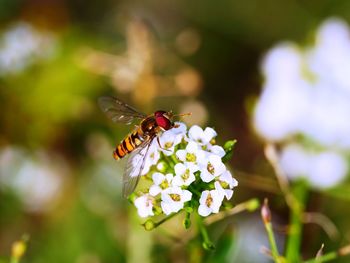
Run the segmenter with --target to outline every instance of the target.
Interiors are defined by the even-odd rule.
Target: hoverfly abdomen
[[[113,153],[113,155],[114,159],[118,160],[122,158],[134,150],[139,146],[141,145],[144,140],[141,135],[142,131],[139,130],[141,129],[139,129],[134,132],[130,134],[118,145]]]

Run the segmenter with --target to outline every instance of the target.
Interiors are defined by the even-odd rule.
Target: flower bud
[[[18,260],[19,259],[23,256],[26,250],[26,245],[24,241],[22,239],[21,241],[17,241],[13,243],[12,248],[12,257],[13,257]]]
[[[209,241],[206,241],[202,243],[203,248],[206,250],[211,251],[209,250],[214,250],[215,248],[214,244],[213,243]]]
[[[268,200],[266,197],[264,200],[264,203],[261,209],[261,215],[264,222],[264,224],[268,224],[271,223],[271,212],[268,205]]]
[[[259,200],[255,198],[253,199],[252,199],[246,203],[246,209],[250,212],[252,212],[259,208],[260,204]]]
[[[183,224],[185,229],[189,229],[191,225],[191,219],[190,218],[186,216],[187,217],[183,220]]]
[[[143,224],[143,225],[145,229],[145,230],[150,231],[154,229],[155,228],[155,224],[153,220],[149,219]]]
[[[160,206],[159,205],[155,205],[153,208],[153,211],[155,215],[159,215],[163,213],[163,212]]]
[[[164,173],[168,170],[166,169],[170,166],[166,163],[167,162],[161,161],[157,164],[157,170],[162,173]]]
[[[186,207],[185,206],[185,211],[188,213],[192,213],[193,212],[193,208],[190,206]]]

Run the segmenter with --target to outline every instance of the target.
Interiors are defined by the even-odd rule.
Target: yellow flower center
[[[187,153],[186,156],[186,161],[191,162],[195,162],[196,160],[196,155],[192,153]]]
[[[181,196],[178,194],[170,194],[171,199],[174,201],[180,201],[181,200]]]
[[[190,174],[189,168],[188,170],[187,168],[184,174],[183,173],[181,177],[183,180],[187,180],[189,178]]]
[[[215,172],[214,166],[209,162],[208,161],[207,169],[209,172],[209,174],[210,172],[213,176]]]
[[[213,199],[210,193],[209,193],[206,200],[206,204],[209,208],[210,207],[213,201]]]
[[[229,187],[229,184],[227,182],[221,181],[220,180],[220,185],[225,189]]]
[[[167,150],[168,149],[172,147],[173,146],[173,142],[166,142],[164,146]]]
[[[166,178],[160,185],[160,186],[163,190],[169,187],[169,183]]]

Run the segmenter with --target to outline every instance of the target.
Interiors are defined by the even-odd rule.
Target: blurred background
[[[145,232],[133,206],[121,197],[121,176],[124,164],[115,162],[112,157],[113,147],[130,131],[130,127],[112,124],[101,112],[96,103],[98,96],[113,95],[147,113],[159,109],[171,109],[175,112],[193,112],[192,117],[185,119],[188,125],[214,126],[219,135],[217,139],[219,145],[230,139],[238,140],[230,165],[239,183],[232,200],[234,205],[253,197],[270,199],[280,249],[284,246],[284,229],[288,222],[289,211],[276,181],[274,171],[264,155],[264,144],[271,142],[277,145],[280,165],[291,181],[305,179],[310,190],[305,205],[307,210],[323,213],[335,224],[338,234],[330,237],[318,224],[306,224],[302,238],[302,255],[306,258],[313,257],[323,242],[329,251],[350,242],[349,217],[350,181],[347,177],[350,158],[350,45],[350,2],[343,0],[300,1],[296,0],[242,1],[164,1],[0,0],[0,263],[7,262],[13,242],[27,233],[30,237],[28,250],[22,262],[74,262],[78,263],[135,262],[269,262],[268,258],[259,252],[261,245],[269,246],[258,212],[240,214],[210,227],[209,231],[218,246],[214,252],[203,252],[196,238],[184,244],[165,234],[163,229]],[[181,221],[173,220],[170,224],[177,236],[183,235]],[[349,262],[346,258],[336,262]]]

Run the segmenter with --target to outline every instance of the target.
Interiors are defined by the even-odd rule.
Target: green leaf
[[[223,156],[222,160],[224,163],[228,161],[232,158],[234,147],[237,141],[238,140],[231,140],[227,141],[224,145],[224,147],[223,147],[226,153],[224,157]]]
[[[233,225],[229,223],[225,228],[218,240],[215,247],[216,247],[215,251],[209,255],[208,256],[208,263],[221,262],[225,263],[232,262],[234,262],[232,260],[233,252],[236,246],[236,242],[234,232],[234,227]]]
[[[330,189],[324,191],[324,193],[332,197],[340,199],[347,201],[350,201],[350,184],[340,184]]]

